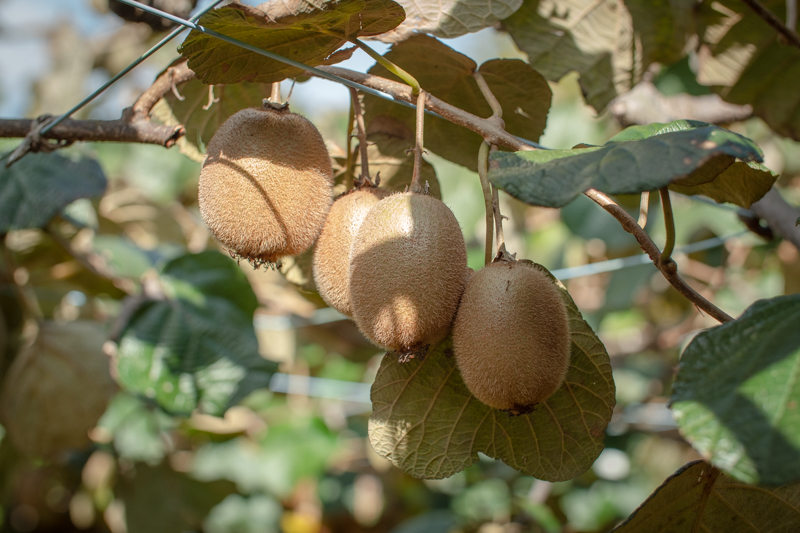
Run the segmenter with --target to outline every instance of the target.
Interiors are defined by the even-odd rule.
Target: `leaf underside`
[[[350,39],[381,34],[394,28],[405,19],[403,8],[392,0],[321,0],[313,3],[307,0],[286,0],[281,2],[266,3],[256,7],[235,3],[205,14],[198,23],[205,28],[310,66],[321,65]],[[263,83],[271,83],[302,74],[303,70],[239,47],[193,29],[180,47],[180,51],[200,80],[207,84],[231,84],[243,81]]]
[[[711,194],[716,198],[748,205],[765,194],[776,178],[763,166],[742,164],[731,169],[737,159],[747,162],[761,160],[761,152],[752,141],[722,128],[695,121],[677,121],[667,124],[629,127],[603,145],[564,150],[541,150],[510,153],[498,152],[491,154],[489,178],[496,186],[526,203],[549,207],[562,207],[591,187],[609,194],[632,194],[659,189],[675,182],[687,184],[682,191],[691,194]],[[726,179],[713,186],[719,190],[715,193],[709,183],[720,176]],[[747,190],[735,191],[742,182],[753,183]]]
[[[569,314],[572,342],[570,369],[561,388],[527,415],[513,416],[489,407],[475,399],[465,386],[456,367],[450,338],[442,342],[423,359],[400,364],[395,356],[385,355],[372,388],[373,414],[369,421],[369,438],[374,449],[408,474],[419,478],[436,479],[453,475],[478,460],[478,452],[500,459],[521,472],[550,482],[571,479],[588,469],[603,449],[604,432],[615,404],[615,390],[608,356],[603,345],[585,321],[566,290],[559,286]]]
[[[746,532],[765,533],[794,531],[793,525],[800,523],[800,483],[776,488],[761,487],[744,484],[720,472],[704,461],[696,461],[687,464],[670,477],[624,522],[612,531],[619,533],[659,532],[664,533],[693,533],[699,531],[711,533],[731,533]]]
[[[738,319],[701,333],[687,347],[682,357],[671,400],[680,431],[693,446],[716,466],[743,482],[777,485],[800,480],[800,328],[800,295],[790,295],[756,302]]]

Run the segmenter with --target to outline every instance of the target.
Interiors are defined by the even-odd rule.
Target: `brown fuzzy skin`
[[[464,292],[453,328],[453,339],[456,362],[467,387],[478,400],[493,408],[515,412],[529,412],[534,405],[547,399],[561,386],[568,370],[570,355],[570,334],[567,310],[554,283],[543,272],[521,262],[496,262],[478,271],[470,280]]]
[[[378,346],[403,354],[411,354],[445,337],[449,331],[466,281],[467,261],[465,243],[455,215],[439,200],[422,194],[399,193],[382,200],[370,211],[359,229],[353,247],[350,271],[350,293],[354,320],[364,335]]]
[[[331,208],[315,247],[313,263],[314,280],[320,296],[332,307],[348,317],[352,316],[349,287],[349,274],[352,246],[357,232],[368,213],[380,200],[393,193],[389,190],[370,187],[359,190],[355,190],[338,198]]]
[[[319,235],[332,202],[333,175],[329,156],[322,137],[312,123],[303,117],[284,110],[249,108],[238,112],[226,120],[211,139],[199,180],[199,206],[202,217],[213,234],[222,244],[242,257],[257,262],[275,262],[282,256],[298,255],[310,247]]]

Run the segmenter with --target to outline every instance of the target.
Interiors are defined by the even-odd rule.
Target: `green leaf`
[[[676,420],[683,435],[699,452],[716,466],[744,482],[776,485],[800,480],[800,338],[800,295],[790,295],[756,302],[738,319],[706,331],[696,336],[683,353],[671,400]]]
[[[705,45],[699,57],[698,82],[712,87],[725,101],[741,105],[751,105],[755,114],[763,119],[773,130],[782,135],[800,139],[800,115],[797,111],[800,104],[800,94],[796,89],[800,82],[800,50],[790,45],[783,44],[774,29],[739,0],[724,0],[720,2],[702,3],[701,14],[707,24],[700,36]],[[784,18],[786,11],[784,0],[763,0],[763,5],[780,19]]]
[[[153,467],[137,463],[135,470],[122,477],[115,487],[115,494],[125,505],[126,530],[130,533],[169,533],[189,531],[200,531],[204,519],[212,508],[236,490],[232,483],[225,481],[201,482],[173,470],[165,465]]]
[[[257,494],[247,497],[237,494],[231,494],[211,510],[204,522],[202,530],[207,533],[278,533],[282,531],[279,525],[283,510],[282,505],[272,497],[261,494]]]
[[[321,64],[350,39],[362,36],[375,36],[393,29],[405,19],[403,8],[391,0],[286,0],[279,2],[267,2],[256,7],[235,3],[205,14],[198,23],[204,27],[254,46],[312,66]],[[208,84],[230,84],[244,81],[264,83],[271,83],[302,74],[303,70],[243,49],[208,35],[192,30],[179,50],[200,80]]]
[[[142,461],[152,465],[158,465],[166,454],[165,443],[168,438],[167,433],[176,427],[174,419],[159,409],[146,406],[141,400],[123,392],[121,392],[112,398],[104,414],[98,422],[97,427],[107,431],[113,436],[113,443],[115,451],[123,458],[138,462]]]
[[[655,62],[670,64],[681,58],[693,19],[694,0],[627,0],[623,3],[616,0],[527,0],[517,12],[502,23],[503,29],[507,31],[521,50],[528,54],[530,65],[550,80],[555,82],[571,71],[580,72],[580,82],[586,101],[599,111],[603,110],[614,97],[628,91],[639,81],[649,65]]]
[[[718,156],[747,161],[761,160],[761,152],[751,140],[719,127],[696,121],[678,121],[667,124],[655,124],[629,127],[603,145],[567,150],[541,150],[510,153],[498,152],[491,154],[489,178],[496,186],[526,203],[550,207],[561,207],[592,187],[608,194],[631,194],[658,189],[696,172],[710,161],[720,173],[727,167],[719,164]],[[746,171],[744,177],[748,179],[761,179],[760,172]],[[719,189],[730,193],[723,184]]]
[[[377,38],[385,42],[397,42],[410,38],[416,33],[426,33],[442,38],[453,38],[489,27],[511,15],[522,6],[523,0],[489,0],[479,1],[449,0],[398,0],[406,12],[406,20],[397,28]]]
[[[480,117],[489,117],[492,113],[473,76],[477,66],[472,59],[459,53],[432,37],[418,35],[393,46],[385,57],[414,75],[424,89],[444,101]],[[546,80],[523,61],[511,59],[496,59],[485,62],[479,70],[502,107],[506,130],[511,133],[533,141],[537,141],[544,131],[552,94]],[[480,135],[440,118],[425,117],[424,144],[427,149],[449,160],[473,170],[477,170],[477,155],[482,139]],[[366,94],[365,99],[365,117],[370,132],[376,131],[372,123],[390,117],[400,122],[407,132],[415,132],[415,111]],[[393,77],[382,66],[376,64],[369,72],[378,76]]]
[[[85,158],[74,161],[57,153],[45,154],[36,153],[27,155],[9,168],[0,163],[0,235],[12,230],[44,227],[54,215],[79,198],[89,198],[102,195],[107,185],[106,178],[98,163],[94,159]]]
[[[710,181],[694,185],[686,185],[680,180],[671,184],[669,188],[677,192],[688,195],[704,195],[720,203],[729,202],[747,209],[755,202],[761,199],[771,188],[778,176],[761,163],[736,161]]]
[[[218,416],[255,389],[266,387],[276,365],[261,358],[253,325],[254,295],[237,265],[220,254],[206,253],[184,256],[170,262],[163,268],[162,281],[168,300],[147,300],[138,307],[125,327],[120,340],[117,357],[117,371],[119,383],[130,392],[152,399],[168,412],[186,414],[196,409]]]
[[[700,531],[711,533],[749,532],[760,533],[783,531],[793,531],[800,518],[800,485],[796,484],[775,488],[753,486],[741,483],[727,476],[703,461],[694,461],[684,466],[667,479],[634,513],[613,531],[620,533],[660,532],[665,533],[692,533]]]
[[[570,479],[586,471],[603,449],[604,431],[610,419],[615,402],[615,391],[608,355],[603,345],[583,318],[565,288],[559,286],[570,317],[572,344],[570,367],[564,383],[556,393],[538,406],[531,414],[515,416],[490,408],[473,397],[464,384],[455,364],[450,337],[421,359],[399,364],[396,355],[385,355],[372,388],[373,413],[369,421],[369,438],[374,449],[408,474],[419,478],[434,479],[447,477],[464,469],[478,460],[478,451],[501,460],[521,472],[550,482]]]

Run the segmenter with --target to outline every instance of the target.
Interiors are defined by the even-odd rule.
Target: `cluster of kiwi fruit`
[[[324,141],[312,123],[282,106],[265,104],[265,108],[241,110],[223,123],[210,142],[200,178],[199,199],[201,214],[212,233],[234,255],[257,265],[275,263],[280,257],[299,255],[314,244],[313,276],[321,298],[352,320],[372,343],[398,355],[402,362],[421,356],[452,332],[454,357],[467,387],[477,399],[491,407],[515,413],[526,413],[561,387],[569,365],[570,335],[566,307],[559,291],[549,274],[530,262],[516,261],[506,254],[476,273],[468,269],[465,241],[453,212],[440,200],[419,191],[393,192],[374,186],[368,178],[333,201],[333,172]]]

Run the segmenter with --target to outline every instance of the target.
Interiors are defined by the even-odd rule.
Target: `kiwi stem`
[[[594,189],[588,189],[584,194],[600,206],[620,222],[621,226],[635,237],[639,244],[668,282],[699,309],[706,312],[721,323],[732,321],[732,317],[721,310],[698,293],[691,287],[678,275],[677,266],[674,261],[666,262],[661,262],[661,253],[656,245],[644,229],[638,225],[636,220],[608,196],[601,192]]]
[[[491,108],[493,117],[502,118],[503,111],[501,105],[492,92],[484,78],[479,71],[475,71],[473,75],[482,94]]]
[[[412,90],[412,95],[416,96],[422,91],[419,83],[413,76],[403,69],[390,61],[357,38],[349,39],[348,41],[360,48],[381,65],[410,86]]]
[[[485,208],[486,232],[486,238],[484,264],[488,265],[492,262],[493,253],[494,213],[492,188],[488,180],[488,158],[490,150],[490,145],[484,141],[480,147],[478,157],[478,173],[480,180],[484,198]]]
[[[280,82],[273,82],[271,87],[270,102],[281,104],[281,93]]]
[[[357,186],[361,187],[370,181],[370,177],[367,151],[368,147],[362,107],[359,99],[358,90],[351,88],[351,103],[355,120],[357,135],[359,146],[361,162],[361,175],[356,181]]]
[[[659,189],[664,214],[666,233],[666,241],[663,249],[661,253],[661,257],[660,262],[664,265],[670,262],[675,243],[675,229],[674,218],[668,189],[666,187]]]
[[[492,185],[492,204],[495,223],[496,239],[497,256],[501,257],[505,255],[506,251],[503,228],[502,223],[503,217],[500,210],[498,189]]]
[[[649,207],[649,203],[650,191],[645,191],[641,193],[639,214],[638,225],[644,228],[646,225],[648,219]]]
[[[414,156],[414,162],[412,178],[410,186],[410,190],[414,192],[419,192],[423,189],[419,182],[420,182],[422,162],[424,131],[424,114],[427,95],[426,91],[420,91],[417,97],[416,110],[416,124],[415,147],[413,148]]]
[[[17,273],[23,273],[19,269],[14,258],[13,254],[6,244],[4,240],[0,240],[0,250],[5,266],[5,270],[11,284],[24,313],[30,318],[38,321],[43,318],[43,314],[32,288],[27,284],[27,280],[20,280]]]
[[[355,159],[352,145],[355,111],[353,100],[351,94],[351,102],[348,119],[346,146],[345,179],[346,190],[348,191],[353,188],[354,183],[354,169]]]

